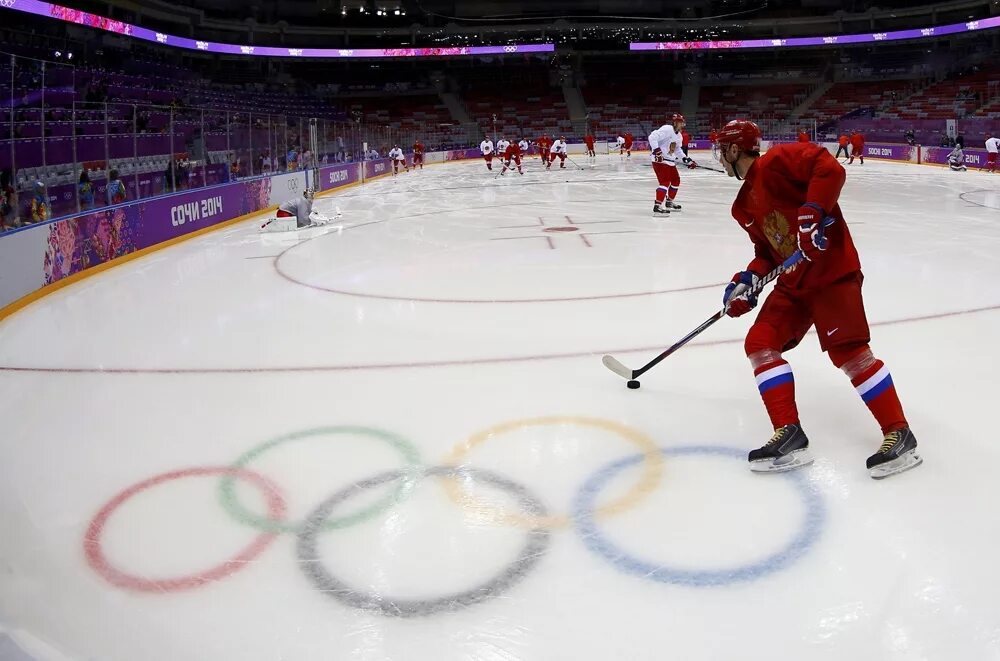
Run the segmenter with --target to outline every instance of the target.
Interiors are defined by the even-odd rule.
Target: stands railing
[[[227,182],[236,179],[307,168],[327,163],[363,160],[376,152],[383,157],[394,144],[408,149],[415,141],[412,131],[367,122],[357,116],[340,121],[317,118],[317,154],[309,150],[309,118],[255,111],[191,107],[177,100],[168,104],[121,101],[100,79],[63,62],[53,62],[0,53],[0,185],[4,192],[3,228],[8,228],[106,206],[115,201],[107,183],[116,175],[127,199],[132,200]]]

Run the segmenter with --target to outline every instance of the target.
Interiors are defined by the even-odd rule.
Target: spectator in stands
[[[293,146],[288,150],[286,158],[287,166],[287,171],[293,171],[298,169],[298,152],[295,146]]]
[[[33,197],[31,203],[31,222],[35,223],[47,221],[50,217],[49,201],[47,189],[44,183],[40,181],[35,181],[33,188]]]
[[[4,230],[11,229],[18,226],[17,219],[17,210],[18,206],[17,195],[12,183],[13,177],[10,169],[3,169],[0,173],[0,230]]]
[[[230,180],[235,180],[240,178],[241,173],[240,158],[234,158],[230,165]]]
[[[127,200],[127,190],[125,185],[120,178],[119,173],[115,168],[109,171],[109,180],[106,189],[106,198],[108,206],[119,204]]]
[[[916,140],[914,131],[911,127],[904,132],[904,139],[908,145],[912,146],[916,144]]]
[[[343,137],[338,135],[336,139],[337,145],[338,162],[344,162],[346,159],[346,152]]]
[[[95,204],[95,192],[94,187],[90,180],[88,172],[85,169],[81,171],[78,183],[78,195],[81,210],[89,210],[94,208]]]

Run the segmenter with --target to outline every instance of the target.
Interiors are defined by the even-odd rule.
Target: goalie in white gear
[[[315,191],[308,187],[301,198],[293,198],[282,203],[277,210],[276,217],[261,225],[261,231],[280,231],[310,227],[328,223],[331,219],[312,210]]]
[[[949,166],[952,171],[966,171],[967,167],[965,164],[965,157],[963,149],[960,145],[958,145],[948,154],[948,162]]]

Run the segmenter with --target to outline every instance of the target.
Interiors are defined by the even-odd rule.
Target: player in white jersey
[[[393,164],[393,176],[397,175],[401,165],[407,173],[408,171],[405,160],[405,155],[402,149],[398,145],[394,145],[392,149],[390,150],[388,155]]]
[[[620,156],[623,160],[624,156],[624,151],[625,139],[623,135],[618,135],[616,140],[617,146],[619,150]]]
[[[1000,153],[1000,138],[997,137],[990,134],[990,137],[985,141],[985,145],[987,152],[987,159],[986,170],[989,172],[997,172],[998,157],[998,153]]]
[[[522,155],[527,155],[530,147],[530,143],[526,139],[522,138],[518,143],[518,146]]]
[[[654,216],[681,210],[681,206],[674,201],[678,191],[680,180],[677,165],[679,161],[692,169],[698,167],[696,163],[684,154],[681,148],[681,133],[686,124],[685,118],[677,112],[671,116],[670,122],[653,131],[648,138],[652,156],[652,166],[658,181],[653,210]]]
[[[961,145],[956,145],[954,149],[949,154],[947,158],[949,166],[952,171],[966,171],[967,167],[965,164],[965,156]]]
[[[487,137],[480,144],[480,149],[486,163],[488,170],[492,171],[492,162],[494,155],[494,144],[492,140]]]
[[[502,135],[496,143],[496,153],[498,158],[503,159],[506,152],[507,147],[510,145],[510,141],[506,140]]]
[[[560,160],[560,168],[565,169],[565,163],[568,153],[568,147],[564,136],[562,136],[554,141],[550,149],[550,157],[546,169],[549,169],[557,156]]]

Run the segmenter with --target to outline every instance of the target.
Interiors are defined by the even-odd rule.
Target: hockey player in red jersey
[[[539,154],[543,165],[549,165],[549,151],[552,145],[552,141],[547,134],[544,134],[536,140],[536,144],[539,150]]]
[[[850,143],[852,148],[852,152],[848,164],[853,164],[854,160],[856,157],[860,158],[860,165],[864,163],[865,140],[863,135],[857,131],[853,131],[850,139]]]
[[[584,139],[587,151],[587,154],[590,159],[596,158],[595,145],[595,137],[588,132],[585,136]]]
[[[507,147],[503,156],[505,160],[501,175],[504,175],[508,169],[513,169],[511,166],[512,160],[516,165],[518,173],[523,175],[523,171],[521,167],[521,150],[519,144],[512,141]]]
[[[887,367],[874,356],[869,346],[870,334],[862,297],[862,275],[859,258],[838,202],[846,171],[824,147],[811,143],[773,145],[766,155],[760,156],[760,131],[754,122],[734,119],[719,132],[720,160],[728,174],[744,181],[732,208],[732,215],[752,240],[755,256],[746,269],[734,275],[723,296],[725,313],[734,318],[750,311],[758,301],[748,291],[760,279],[799,250],[804,257],[794,269],[781,275],[746,336],[745,349],[775,432],[764,446],[749,453],[750,469],[757,472],[784,471],[811,463],[807,438],[800,424],[792,371],[782,354],[794,348],[814,325],[822,348],[836,366],[844,371],[879,424],[884,437],[879,450],[866,461],[871,476],[877,480],[921,464],[915,438],[908,425]]]
[[[625,141],[623,147],[624,153],[625,151],[626,158],[630,158],[632,146],[633,146],[634,138],[630,132],[626,132],[623,137]]]
[[[811,137],[805,128],[799,130],[798,137],[798,142],[803,143],[807,143],[811,142]]]
[[[421,171],[423,167],[425,147],[419,139],[413,144],[413,165],[416,170],[418,163]]]

